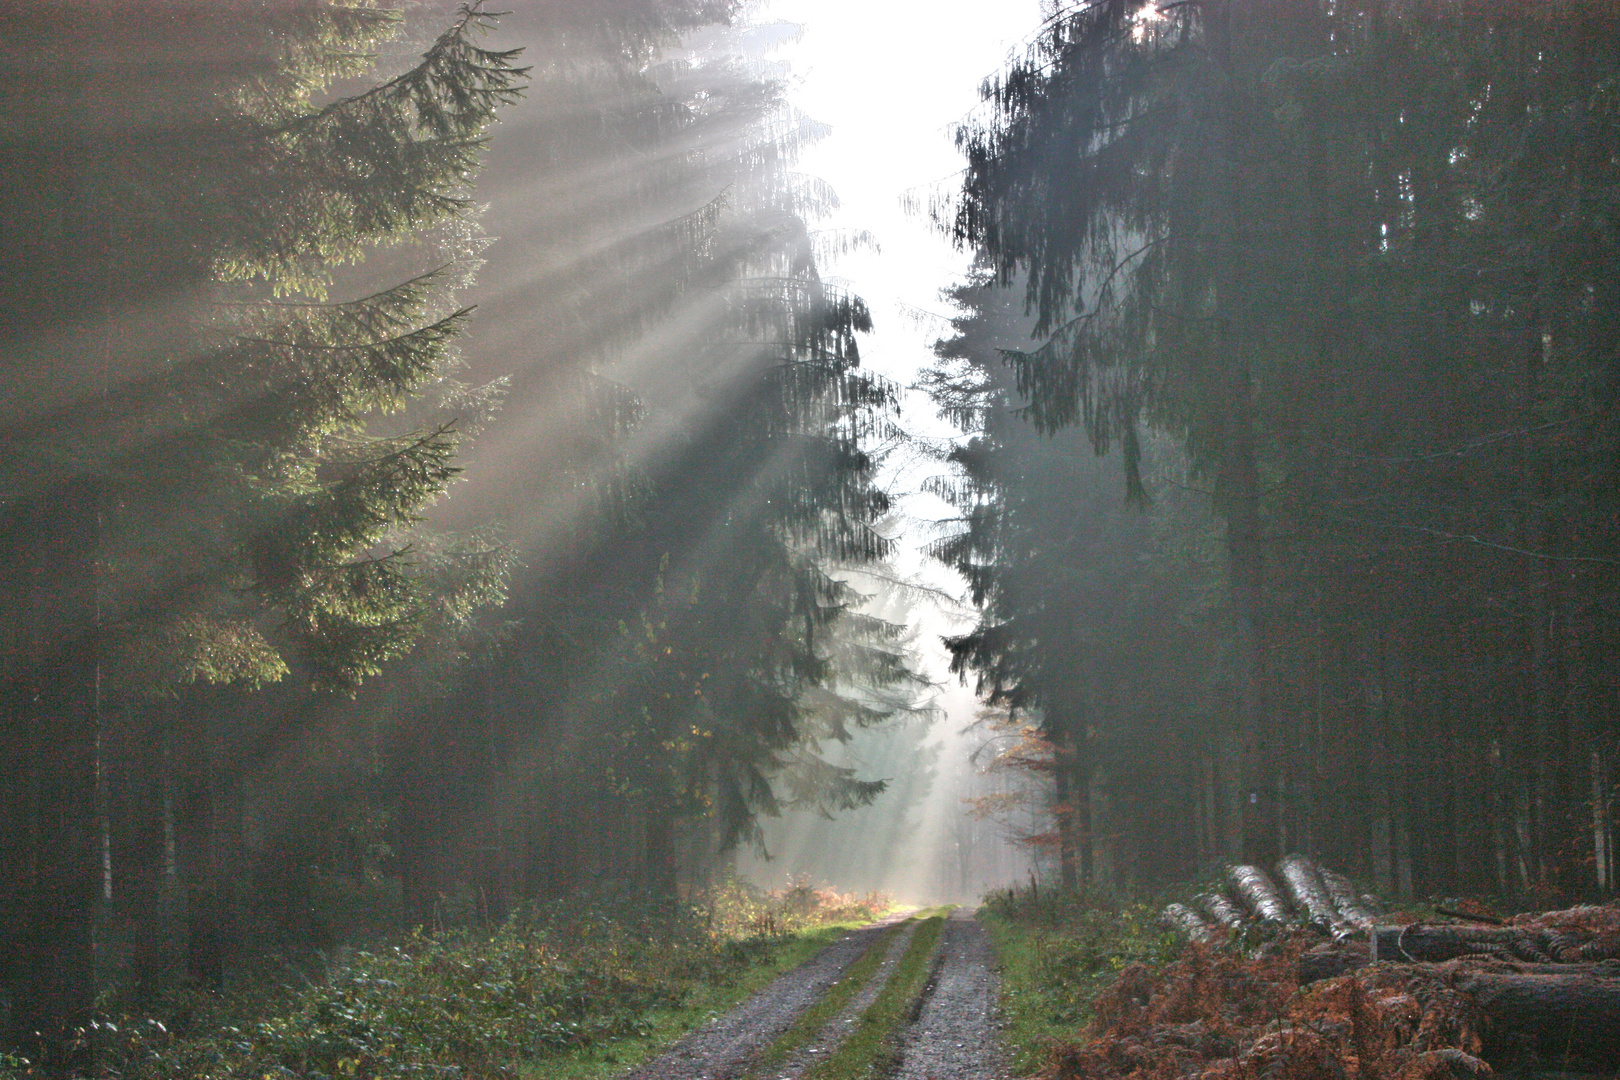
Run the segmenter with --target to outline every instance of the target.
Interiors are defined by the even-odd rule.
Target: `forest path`
[[[914,922],[905,926],[884,944],[874,944],[873,948],[885,948],[884,958],[858,993],[835,1015],[831,1017],[809,1041],[779,1066],[755,1067],[752,1074],[764,1080],[797,1080],[820,1060],[824,1060],[840,1044],[879,995],[901,959],[919,926]]]
[[[896,1080],[998,1080],[1011,1074],[998,1041],[996,1015],[999,983],[993,950],[986,929],[975,919],[973,910],[958,908],[946,921],[935,971],[924,993],[920,1011],[906,1033]]]
[[[903,913],[852,932],[802,965],[782,975],[741,1005],[678,1040],[668,1051],[628,1073],[623,1080],[734,1080],[746,1074],[755,1057],[786,1031],[802,1013],[816,1003],[868,949],[878,944],[892,926],[905,920]]]
[[[742,1005],[679,1040],[667,1052],[628,1073],[623,1080],[740,1080],[751,1073],[758,1059],[871,948],[883,949],[886,956],[868,985],[817,1037],[786,1061],[753,1074],[764,1080],[795,1077],[837,1046],[836,1029],[846,1026],[878,994],[916,927],[908,927],[890,939],[886,933],[906,916],[896,916],[857,930],[796,969],[786,973]],[[902,1034],[901,1061],[892,1076],[900,1080],[1001,1080],[1008,1075],[996,1037],[995,1009],[998,982],[988,936],[969,910],[958,909],[946,921],[933,968],[912,1022]]]

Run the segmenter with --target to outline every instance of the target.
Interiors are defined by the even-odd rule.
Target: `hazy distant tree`
[[[1031,320],[1022,314],[1020,292],[982,279],[956,289],[951,296],[963,310],[923,381],[942,411],[969,435],[947,457],[954,470],[929,486],[962,514],[932,551],[966,578],[980,617],[977,627],[948,641],[955,671],[973,674],[986,701],[1031,724],[1044,749],[1036,770],[1051,781],[1052,824],[1048,840],[1063,884],[1113,884],[1111,872],[1128,862],[1152,881],[1188,873],[1195,855],[1208,855],[1201,831],[1193,844],[1184,820],[1166,818],[1160,807],[1190,803],[1185,740],[1213,711],[1199,699],[1219,690],[1219,671],[1231,658],[1219,639],[1231,632],[1225,575],[1211,563],[1208,520],[1172,496],[1147,509],[1129,507],[1122,488],[1123,462],[1099,456],[1083,432],[1071,429],[1045,434],[1031,421],[1008,354],[1028,344]],[[1140,450],[1155,476],[1174,477],[1174,466]],[[1170,828],[1181,834],[1180,845],[1162,842]]]

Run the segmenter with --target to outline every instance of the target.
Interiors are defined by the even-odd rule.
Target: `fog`
[[[382,5],[139,1],[0,13],[0,347],[0,1028],[61,1077],[95,1064],[75,1030],[183,991],[225,995],[279,962],[306,973],[342,950],[412,932],[494,927],[550,904],[709,915],[723,891],[805,886],[964,905],[1020,883],[1122,897],[1182,886],[1226,863],[1309,853],[1392,895],[1612,896],[1616,887],[1616,483],[1615,24],[1607,10],[1506,4],[1473,22],[1449,7],[1300,2],[1245,20],[1238,4],[933,4],[839,0],[533,0],[505,13],[438,0]]]

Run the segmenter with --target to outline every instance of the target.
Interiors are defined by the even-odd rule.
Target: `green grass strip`
[[[722,985],[697,984],[681,1007],[654,1010],[646,1015],[645,1034],[629,1035],[524,1063],[517,1071],[522,1080],[609,1080],[665,1051],[677,1039],[706,1022],[712,1016],[728,1011],[784,973],[803,964],[845,935],[864,928],[860,923],[839,923],[804,931],[772,943],[770,954]]]
[[[922,921],[900,961],[877,998],[862,1014],[853,1031],[831,1055],[804,1074],[804,1080],[866,1080],[891,1074],[899,1062],[901,1031],[911,1019],[922,992],[932,972],[934,956],[944,927],[944,916],[934,915]]]
[[[1074,1007],[1064,994],[1045,980],[1041,952],[1045,935],[1038,928],[981,910],[979,917],[986,927],[1000,967],[1000,1005],[1006,1026],[1000,1034],[1011,1052],[1013,1076],[1031,1076],[1045,1061],[1051,1044],[1074,1036],[1080,1024],[1071,1014]]]
[[[778,1066],[814,1039],[831,1020],[844,1010],[860,990],[869,982],[887,955],[891,941],[912,921],[907,920],[886,929],[846,971],[844,975],[816,1002],[799,1015],[792,1025],[757,1057],[747,1073],[748,1077],[755,1077]]]

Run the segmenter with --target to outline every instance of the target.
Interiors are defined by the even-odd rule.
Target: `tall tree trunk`
[[[1487,767],[1488,815],[1491,832],[1495,888],[1498,894],[1505,896],[1510,894],[1510,853],[1507,810],[1507,778],[1505,774],[1501,737],[1492,737],[1489,747]]]
[[[394,831],[402,897],[402,917],[407,928],[435,928],[447,823],[443,808],[444,801],[442,763],[438,756],[451,752],[446,739],[434,738],[437,731],[426,716],[417,716],[411,723],[396,752],[395,777],[401,795]]]
[[[1368,763],[1370,811],[1368,841],[1369,873],[1376,887],[1382,895],[1390,895],[1395,887],[1393,769],[1388,750],[1392,738],[1389,697],[1388,636],[1386,627],[1381,622],[1371,647],[1366,697],[1367,725],[1373,736]]]
[[[1218,750],[1221,757],[1219,773],[1221,784],[1220,814],[1221,852],[1227,861],[1244,862],[1244,824],[1246,812],[1246,790],[1244,784],[1243,751],[1241,724],[1229,719],[1225,728],[1218,733]],[[1234,704],[1234,711],[1242,707]]]
[[[1219,807],[1219,792],[1216,756],[1218,745],[1217,739],[1217,747],[1206,750],[1204,758],[1197,763],[1199,771],[1199,805],[1202,827],[1200,831],[1199,861],[1201,865],[1213,862],[1222,853]]]
[[[205,987],[223,989],[239,936],[238,903],[238,875],[246,871],[242,863],[242,787],[221,732],[219,695],[193,694],[184,703],[186,761],[179,827],[181,860],[186,886],[186,962],[189,975]]]
[[[1077,890],[1082,879],[1078,858],[1079,848],[1077,822],[1079,792],[1075,784],[1075,767],[1077,755],[1073,734],[1074,718],[1067,714],[1054,726],[1049,712],[1047,722],[1053,747],[1054,812],[1058,841],[1059,884],[1065,890]]]
[[[1601,751],[1595,748],[1590,751],[1591,805],[1591,821],[1595,879],[1598,895],[1607,895],[1615,891],[1615,879],[1614,835],[1610,805],[1610,787],[1607,764]]]
[[[673,901],[677,898],[678,866],[675,844],[675,824],[673,816],[664,808],[655,805],[646,807],[643,831],[644,845],[644,863],[643,874],[648,892],[655,898]]]
[[[93,1047],[70,1039],[75,1029],[89,1031],[97,983],[97,925],[103,900],[98,804],[99,669],[95,563],[99,546],[100,484],[83,479],[58,488],[54,505],[38,508],[34,533],[38,540],[32,618],[37,644],[33,675],[30,769],[31,825],[21,947],[21,986],[11,1014],[17,1042],[38,1044],[51,1076],[92,1065]]]
[[[1391,859],[1395,894],[1403,901],[1411,901],[1415,894],[1415,862],[1413,824],[1417,794],[1413,765],[1413,743],[1417,735],[1412,718],[1415,705],[1407,672],[1409,667],[1404,641],[1398,636],[1392,646],[1385,645],[1385,672],[1384,705],[1386,716],[1385,729],[1389,737],[1391,766],[1388,778],[1391,831]]]
[[[1090,856],[1087,876],[1090,883],[1104,889],[1112,889],[1117,883],[1117,834],[1112,812],[1112,795],[1106,770],[1094,768],[1089,771],[1086,799],[1088,810],[1087,830],[1089,842],[1087,846]]]

